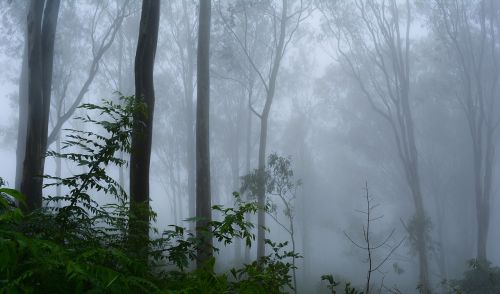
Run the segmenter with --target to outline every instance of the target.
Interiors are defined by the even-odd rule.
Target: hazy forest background
[[[350,293],[500,293],[500,210],[497,147],[500,143],[500,1],[492,0],[108,0],[0,0],[0,12],[0,285],[5,293],[30,291],[135,292],[198,293],[202,292],[297,293]]]

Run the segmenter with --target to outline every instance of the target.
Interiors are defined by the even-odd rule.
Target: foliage
[[[431,240],[431,233],[433,226],[431,219],[427,216],[420,217],[415,214],[408,222],[408,224],[403,223],[404,226],[407,232],[411,251],[415,254],[418,252],[418,248],[417,235],[418,230],[423,230],[425,236],[425,240],[427,240],[426,245],[430,251],[434,251]]]
[[[298,254],[292,251],[285,251],[284,249],[288,244],[288,242],[280,243],[275,243],[266,238],[266,244],[271,247],[271,253],[262,257],[259,261],[255,261],[249,264],[244,265],[242,269],[237,270],[232,268],[231,272],[233,278],[238,282],[233,283],[233,289],[238,292],[261,293],[284,293],[286,286],[292,289],[292,277],[290,274],[290,270],[296,267],[291,263],[286,261],[294,258],[298,258]]]
[[[64,178],[46,176],[50,181],[46,186],[65,186],[69,192],[65,195],[58,195],[46,197],[47,207],[24,216],[18,208],[7,209],[3,202],[0,227],[0,287],[6,292],[29,292],[52,293],[85,292],[91,291],[116,293],[127,289],[134,292],[153,292],[158,290],[157,279],[150,268],[125,249],[127,219],[126,194],[119,184],[105,173],[109,164],[123,165],[124,161],[114,156],[118,150],[128,151],[130,146],[129,141],[133,113],[142,108],[133,97],[122,97],[122,105],[104,101],[101,106],[85,104],[80,108],[93,112],[97,112],[101,120],[97,121],[88,116],[76,118],[86,123],[97,126],[104,135],[88,131],[69,130],[63,149],[66,153],[58,154],[49,150],[48,156],[56,156],[72,162],[82,168],[84,172]],[[107,205],[100,205],[91,194],[100,191],[114,198],[115,202]],[[9,195],[22,203],[22,197],[10,189]],[[79,148],[82,152],[74,152],[74,148]]]
[[[277,198],[284,204],[283,214],[288,218],[293,220],[295,207],[294,206],[294,202],[296,195],[296,189],[302,184],[300,180],[295,180],[290,157],[284,157],[280,156],[275,153],[271,153],[268,158],[268,165],[264,173],[266,189],[266,193],[273,197],[267,197],[268,203],[266,203],[267,212],[277,220],[277,206],[278,206],[273,198]],[[255,169],[254,171],[242,177],[242,185],[241,189],[244,193],[248,191],[252,197],[256,197],[259,188],[258,184],[259,174],[259,170]],[[285,227],[285,231],[290,229]],[[285,225],[279,223],[282,227]]]
[[[500,293],[500,268],[492,266],[490,262],[486,260],[473,259],[469,261],[469,269],[464,273],[464,277],[460,280],[450,282],[453,293],[476,294],[487,294]]]
[[[23,205],[24,197],[16,190],[0,187],[0,292],[75,293],[87,292],[108,293],[201,293],[241,292],[256,293],[284,293],[291,284],[290,272],[293,267],[289,260],[297,254],[283,250],[287,244],[268,242],[274,251],[260,260],[236,269],[220,274],[215,271],[215,257],[198,269],[190,270],[190,265],[194,263],[200,239],[183,227],[173,226],[162,232],[161,237],[151,240],[146,248],[149,260],[143,259],[141,254],[127,246],[127,240],[132,237],[128,231],[129,218],[127,195],[121,186],[105,172],[111,164],[119,166],[127,163],[114,155],[118,151],[129,152],[133,113],[144,110],[144,106],[138,103],[134,97],[122,97],[122,104],[104,101],[102,105],[84,104],[81,108],[98,114],[100,121],[87,116],[76,118],[87,124],[99,127],[98,132],[70,130],[64,145],[64,153],[47,152],[49,156],[56,156],[72,162],[85,171],[65,178],[46,176],[50,182],[45,187],[62,186],[68,191],[66,195],[54,195],[46,198],[46,207],[26,215],[14,203]],[[206,233],[225,246],[240,238],[250,247],[255,237],[251,232],[253,224],[245,220],[245,214],[257,212],[257,203],[243,203],[236,192],[237,209],[216,205],[211,208],[221,214],[221,220],[211,220]],[[96,200],[97,192],[113,198],[105,205]],[[149,218],[154,219],[153,212]]]
[[[341,286],[341,282],[336,281],[333,276],[334,275],[329,274],[321,276],[321,280],[328,282],[327,287],[330,291],[333,294],[337,294],[337,287]],[[357,290],[351,286],[350,282],[346,282],[344,285],[344,294],[363,294],[363,292]]]
[[[288,233],[291,244],[292,252],[295,252],[295,231],[294,227],[295,209],[295,201],[298,187],[302,184],[300,180],[295,180],[290,157],[283,157],[273,153],[268,156],[267,167],[264,174],[265,178],[266,193],[270,196],[266,198],[266,213],[282,228]],[[243,177],[242,191],[249,191],[251,195],[255,197],[258,192],[259,169],[253,172]],[[292,261],[291,267],[293,275],[293,285],[292,289],[296,289],[296,258],[301,258],[300,255],[294,254],[290,256]],[[283,214],[287,220],[286,223],[281,220],[278,214],[278,202],[281,202],[283,209]]]

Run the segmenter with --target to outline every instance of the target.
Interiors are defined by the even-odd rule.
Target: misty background
[[[435,290],[443,279],[459,279],[468,267],[467,260],[478,257],[479,214],[489,213],[485,257],[495,265],[500,265],[500,208],[496,150],[500,143],[497,128],[500,119],[498,73],[500,67],[500,3],[496,1],[431,1],[408,1],[336,0],[310,1],[290,0],[286,45],[276,81],[276,90],[269,117],[266,154],[290,155],[295,178],[301,180],[294,202],[297,251],[304,257],[296,261],[299,293],[326,292],[319,276],[331,273],[362,288],[366,277],[366,253],[349,240],[362,242],[363,234],[366,186],[376,207],[374,214],[382,217],[371,225],[375,244],[387,240],[373,257],[381,262],[391,251],[390,257],[373,275],[374,283],[397,287],[403,293],[413,293],[419,281],[419,246],[411,226],[416,213],[414,185],[418,185],[424,214],[429,280]],[[266,86],[261,81],[268,78],[276,45],[276,16],[282,9],[282,1],[232,0],[213,1],[210,53],[211,94],[210,117],[211,172],[212,203],[233,206],[232,192],[241,190],[242,177],[258,168],[260,115],[266,100]],[[86,113],[71,108],[87,102],[98,103],[102,99],[134,94],[134,62],[140,16],[141,1],[131,0],[125,7],[122,0],[62,0],[60,8],[54,47],[54,59],[49,131],[49,150],[58,150],[65,128],[81,128],[72,118]],[[171,224],[190,226],[185,220],[194,214],[194,122],[196,110],[196,61],[198,1],[162,1],[154,75],[156,96],[151,167],[151,204],[158,217],[154,227],[162,229]],[[2,0],[0,4],[0,176],[13,188],[16,182],[16,146],[19,121],[19,97],[28,1]],[[235,244],[219,252],[218,267],[227,268],[256,257],[255,245],[246,254],[244,246]],[[68,175],[78,171],[78,167],[47,159],[44,173]],[[404,133],[409,122],[401,122],[398,113],[406,87],[413,134]],[[290,235],[277,223],[267,216],[270,239],[286,241]],[[477,207],[477,183],[489,191],[486,207]],[[399,35],[393,45],[409,56],[392,57],[385,40]],[[113,169],[109,172],[127,188],[128,170]],[[281,200],[268,195],[276,206],[276,217],[286,223]],[[420,183],[414,184],[406,175],[417,170]],[[478,156],[484,156],[486,145],[491,146],[491,156],[483,157],[478,167]],[[379,21],[384,21],[395,31],[382,31]],[[415,155],[411,152],[410,136],[414,138]],[[491,167],[490,180],[484,169]],[[477,141],[477,133],[485,134]],[[55,192],[46,188],[46,195]]]

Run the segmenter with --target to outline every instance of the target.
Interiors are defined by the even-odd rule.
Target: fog
[[[244,177],[259,169],[263,122],[266,121],[265,165],[269,167],[271,154],[290,160],[292,182],[300,181],[287,195],[293,217],[295,251],[302,256],[296,260],[297,293],[329,293],[326,283],[320,276],[331,273],[337,281],[350,281],[353,286],[364,291],[370,266],[372,293],[419,293],[418,286],[423,293],[451,293],[448,281],[462,279],[472,259],[487,259],[493,266],[500,266],[500,212],[497,147],[500,143],[498,128],[500,121],[500,2],[493,0],[447,1],[307,0],[213,0],[211,9],[210,54],[210,127],[209,131],[211,203],[234,207],[233,191],[240,192],[244,200],[256,201],[259,196],[244,188]],[[157,50],[154,60],[154,88],[155,94],[149,187],[150,204],[158,217],[150,226],[162,231],[172,224],[194,228],[187,219],[196,215],[196,153],[198,1],[161,1]],[[93,131],[73,118],[90,114],[76,106],[136,94],[134,71],[142,1],[61,0],[55,35],[47,150],[59,151],[69,128]],[[30,0],[0,1],[0,175],[10,187],[18,189],[16,151],[26,147],[17,141],[20,123],[30,115],[19,110],[24,85],[22,74]],[[282,242],[291,241],[285,202],[268,189],[264,200],[273,208],[265,215],[266,238]],[[241,241],[225,246],[216,242],[217,270],[222,272],[257,258],[257,239],[248,250]],[[47,157],[44,174],[68,176],[82,171],[82,167]],[[129,168],[108,167],[109,174],[129,190]],[[99,191],[94,198],[103,204],[109,200]],[[50,187],[43,190],[44,197],[61,191]],[[129,161],[128,153],[119,155]],[[257,214],[249,218],[256,223]],[[366,246],[371,248],[369,260]]]

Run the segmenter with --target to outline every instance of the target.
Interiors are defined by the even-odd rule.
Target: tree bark
[[[208,234],[208,222],[211,221],[211,196],[210,173],[210,156],[209,133],[210,78],[209,67],[210,28],[211,22],[211,0],[200,0],[199,17],[198,45],[197,66],[197,108],[196,131],[196,218],[197,237],[201,239],[201,243],[197,253],[197,266],[199,267],[212,256],[212,237]]]
[[[30,6],[27,18],[28,70],[28,116],[27,127],[26,148],[23,165],[22,178],[20,186],[21,192],[27,196],[27,212],[41,207],[42,203],[42,191],[45,156],[47,145],[47,138],[50,104],[52,73],[53,54],[56,28],[60,1],[56,0],[41,1],[37,0],[32,0]]]
[[[134,127],[131,146],[130,171],[130,209],[133,216],[130,221],[129,232],[132,244],[132,248],[137,248],[140,252],[141,256],[147,248],[149,237],[149,219],[150,215],[149,204],[150,195],[149,184],[149,180],[153,124],[153,119],[155,102],[154,81],[154,64],[158,38],[160,2],[159,0],[143,0],[137,48],[135,62],[135,76],[136,98],[145,104],[146,108],[145,113],[134,113]]]

